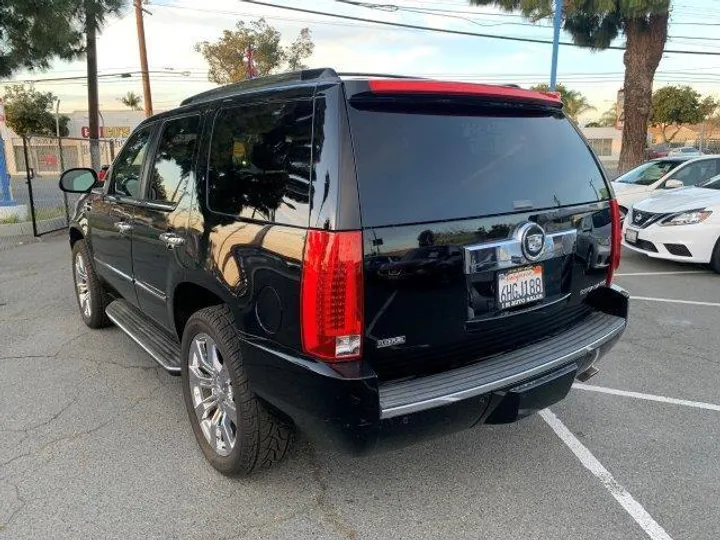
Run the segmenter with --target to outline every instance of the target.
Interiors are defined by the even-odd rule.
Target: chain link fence
[[[9,185],[0,191],[0,248],[12,246],[67,227],[75,205],[81,195],[67,194],[59,190],[59,179],[62,171],[77,167],[91,167],[90,143],[89,139],[41,137],[32,136],[24,139],[12,139],[6,143],[6,157],[11,174]],[[99,140],[100,165],[109,165],[115,157],[115,145],[113,140]]]

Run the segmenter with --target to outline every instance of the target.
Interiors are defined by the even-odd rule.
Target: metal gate
[[[18,203],[30,209],[26,218],[31,221],[33,234],[36,237],[68,227],[70,217],[73,213],[75,204],[81,195],[67,194],[59,190],[59,177],[64,170],[77,167],[91,167],[90,144],[89,139],[42,137],[33,136],[22,139],[22,145],[13,145],[17,171],[24,171],[24,177],[25,189],[21,189],[16,185],[13,191]],[[101,165],[108,165],[112,163],[115,154],[114,141],[110,140],[99,140]]]

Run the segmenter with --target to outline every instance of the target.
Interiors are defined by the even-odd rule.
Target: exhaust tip
[[[583,383],[587,381],[594,376],[599,372],[599,369],[594,366],[591,366],[586,370],[582,373],[577,376],[576,379]]]

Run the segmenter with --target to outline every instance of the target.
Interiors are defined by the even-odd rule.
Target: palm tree
[[[616,125],[617,119],[617,103],[614,103],[609,109],[602,114],[599,120],[600,127],[612,127]]]
[[[606,0],[564,0],[564,30],[571,34],[574,44],[596,50],[606,49],[618,36],[625,35],[625,51],[623,57],[625,68],[624,91],[624,121],[622,147],[618,172],[623,172],[644,162],[647,130],[652,108],[652,88],[654,76],[662,56],[667,38],[670,7],[671,0]],[[553,16],[553,0],[468,0],[471,5],[492,5],[506,11],[519,11],[533,23]]]
[[[562,84],[557,84],[556,90],[560,95],[565,113],[576,123],[580,115],[591,110],[595,110],[595,107],[591,106],[586,97],[578,91],[568,89]],[[531,89],[536,91],[545,92],[549,92],[549,86],[545,83],[534,85]]]
[[[121,102],[132,110],[137,111],[141,110],[141,106],[142,98],[138,95],[131,91],[121,98],[120,99]]]

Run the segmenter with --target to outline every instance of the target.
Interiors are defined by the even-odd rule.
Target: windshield
[[[615,180],[616,182],[630,184],[642,185],[646,186],[654,183],[683,162],[674,160],[664,160],[660,161],[654,161],[645,163],[626,173]]]

